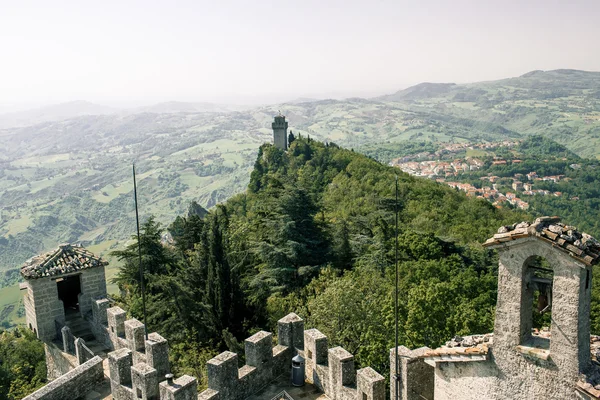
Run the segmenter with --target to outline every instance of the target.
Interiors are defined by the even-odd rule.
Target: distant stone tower
[[[288,136],[287,134],[288,124],[285,120],[285,115],[284,117],[280,112],[279,115],[275,116],[274,121],[272,124],[274,143],[275,146],[283,150],[287,150],[288,145],[287,140]]]

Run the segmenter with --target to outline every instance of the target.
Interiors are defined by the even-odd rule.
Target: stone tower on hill
[[[288,136],[287,132],[288,124],[285,120],[285,116],[280,113],[279,115],[275,116],[274,121],[272,124],[274,144],[277,147],[283,150],[287,150],[288,145],[287,140]]]

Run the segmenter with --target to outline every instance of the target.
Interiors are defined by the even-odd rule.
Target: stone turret
[[[27,261],[21,268],[21,274],[25,281],[21,286],[21,290],[25,290],[24,299],[27,326],[43,341],[51,341],[57,337],[57,324],[61,326],[65,323],[66,316],[82,317],[92,311],[92,303],[96,298],[105,297],[107,293],[104,268],[107,263],[79,245],[63,244],[53,251],[35,257]]]
[[[277,117],[276,115],[272,124],[274,145],[279,148],[285,151],[288,147],[288,142],[287,144],[288,136],[287,132],[288,126],[288,122],[286,122],[285,117],[280,113]]]
[[[600,261],[600,242],[574,227],[563,224],[558,217],[540,217],[532,223],[525,222],[503,227],[483,245],[498,251],[498,292],[494,330],[493,334],[480,334],[468,336],[456,336],[442,347],[432,350],[424,348],[411,351],[402,347],[398,347],[398,381],[400,398],[404,400],[434,399],[438,400],[527,399],[539,398],[556,400],[569,399],[600,399],[600,369],[596,362],[592,363],[590,340],[597,340],[590,336],[590,310],[592,267]],[[533,316],[550,313],[550,330],[534,329]],[[395,374],[395,351],[391,351],[391,376]],[[390,386],[392,399],[395,391],[395,383]]]

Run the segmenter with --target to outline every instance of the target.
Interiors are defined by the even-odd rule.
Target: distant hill
[[[377,100],[390,101],[400,101],[420,99],[435,97],[447,93],[457,86],[455,83],[427,83],[421,83],[399,91],[391,95],[382,96],[377,98]]]
[[[227,105],[204,102],[190,102],[171,101],[154,104],[150,106],[140,107],[128,111],[132,113],[146,112],[155,113],[176,113],[185,112],[189,113],[194,112],[219,112],[217,113],[225,112],[238,111],[248,107],[243,106]]]
[[[536,134],[548,137],[566,146],[577,154],[590,157],[600,156],[600,72],[595,72],[565,69],[549,71],[532,71],[516,77],[493,81],[464,84],[438,84],[424,83],[373,100],[401,104],[404,110],[415,112],[427,112],[437,118],[460,118],[464,121],[476,121],[480,124],[494,124],[522,135]]]
[[[421,83],[399,91],[393,94],[379,97],[374,100],[388,101],[429,100],[446,98],[461,100],[480,100],[480,96],[487,96],[490,101],[498,98],[494,92],[498,90],[512,92],[508,89],[514,89],[517,93],[513,93],[513,98],[526,99],[540,99],[562,97],[572,95],[588,94],[593,98],[598,98],[598,90],[600,90],[600,72],[594,72],[565,69],[547,71],[535,70],[514,78],[465,84],[445,83]]]
[[[100,105],[85,101],[73,101],[71,102],[63,103],[52,105],[30,110],[0,114],[0,128],[27,126],[34,125],[39,123],[62,120],[87,115],[101,115],[110,114],[118,111],[118,109]]]

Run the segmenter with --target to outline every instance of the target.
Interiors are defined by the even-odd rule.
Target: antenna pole
[[[399,384],[398,380],[399,376],[399,367],[398,344],[398,289],[399,283],[398,260],[398,175],[396,175],[395,180],[395,306],[394,310],[395,324],[395,400],[398,400],[399,396]]]
[[[140,238],[140,229],[138,208],[137,189],[136,181],[135,164],[133,164],[133,177],[134,189],[135,209],[136,219],[138,246],[139,270],[140,276],[142,297],[143,313],[144,322],[145,338],[147,341],[148,337],[148,333],[146,321],[146,315],[145,292],[145,287],[143,270],[142,263],[141,243]]]

